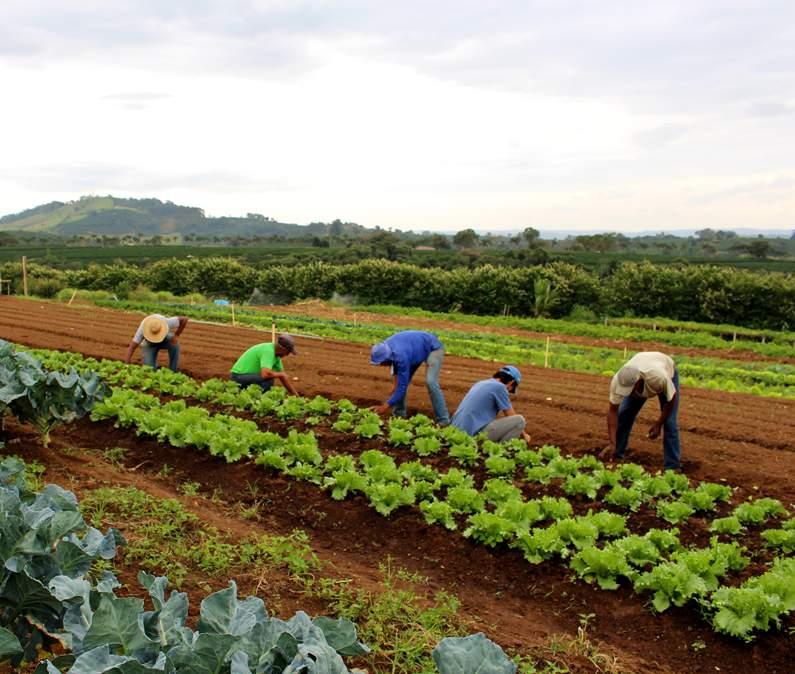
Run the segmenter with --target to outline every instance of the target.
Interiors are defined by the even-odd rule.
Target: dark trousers
[[[267,392],[273,386],[274,380],[273,378],[264,379],[260,374],[243,374],[231,373],[230,379],[244,388],[251,385],[257,385],[261,388],[263,392]]]
[[[664,469],[675,469],[680,467],[680,457],[681,451],[677,418],[681,393],[679,383],[678,370],[675,370],[673,380],[676,389],[675,404],[663,427]],[[628,444],[630,434],[636,418],[647,399],[638,396],[630,395],[624,398],[619,408],[615,455],[619,458],[623,457]],[[661,409],[666,404],[665,395],[661,393],[659,400]]]

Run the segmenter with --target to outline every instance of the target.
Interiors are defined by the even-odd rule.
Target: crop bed
[[[572,631],[583,614],[597,613],[590,632],[628,662],[635,671],[716,671],[787,671],[790,644],[786,633],[762,635],[752,646],[711,633],[693,607],[673,609],[654,617],[626,587],[616,592],[600,591],[580,581],[571,584],[569,568],[551,563],[529,566],[517,552],[499,547],[493,550],[426,524],[416,510],[397,510],[386,520],[357,500],[336,502],[313,486],[262,471],[247,462],[231,465],[208,455],[144,440],[107,424],[82,422],[69,432],[75,440],[90,437],[112,446],[129,446],[132,461],[174,465],[212,488],[219,485],[229,491],[254,479],[273,501],[273,524],[285,528],[299,523],[324,540],[332,557],[360,563],[390,554],[403,564],[431,577],[437,586],[451,588],[461,596],[466,610],[495,625],[493,633],[506,645],[520,645],[562,628]],[[695,480],[725,481],[737,487],[735,498],[773,496],[788,506],[793,502],[792,481],[795,457],[791,450],[795,409],[793,402],[686,389],[681,414],[687,475]],[[601,444],[607,379],[531,368],[515,407],[528,418],[531,433],[539,444],[548,442],[562,447],[567,454],[583,457]],[[101,357],[121,355],[139,317],[112,312],[5,300],[0,305],[0,336],[30,346],[57,348]],[[299,340],[299,356],[286,362],[290,372],[299,377],[299,389],[306,395],[322,394],[332,398],[347,397],[362,405],[377,400],[388,391],[388,381],[371,376],[380,372],[366,365],[366,348],[343,343]],[[239,351],[264,337],[255,331],[193,324],[183,338],[184,370],[197,377],[223,376]],[[447,358],[442,381],[453,407],[473,379],[489,375],[494,367],[483,361]],[[660,449],[652,443],[642,441],[632,458],[650,470],[658,468]],[[417,385],[411,394],[423,412],[427,407],[424,394]],[[78,340],[74,333],[84,330],[91,335]],[[283,422],[275,431],[287,431]]]

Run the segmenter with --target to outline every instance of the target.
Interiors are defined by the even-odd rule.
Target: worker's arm
[[[175,331],[174,338],[171,339],[173,341],[183,332],[189,320],[187,316],[178,316],[179,324]]]
[[[276,371],[262,366],[261,371],[261,377],[264,379],[275,379],[281,383],[291,395],[299,395],[286,373],[282,371]]]
[[[394,399],[395,394],[398,389],[399,383],[398,376],[394,374],[393,379],[393,387],[387,402],[380,405],[374,406],[370,409],[380,415],[386,414],[390,411],[392,406],[389,401],[390,400]]]
[[[601,459],[608,459],[612,457],[615,452],[618,421],[619,404],[610,403],[607,414],[607,425],[609,445],[604,448],[599,455]]]
[[[662,407],[660,416],[656,422],[651,426],[648,433],[648,437],[652,439],[658,438],[665,423],[671,414],[676,404],[677,399],[675,393],[673,398],[670,400]]]
[[[124,362],[130,364],[135,349],[140,345],[134,341],[130,341]]]

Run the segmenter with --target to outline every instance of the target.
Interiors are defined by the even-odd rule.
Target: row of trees
[[[35,264],[28,270],[32,289],[51,295],[63,287],[113,291],[120,296],[141,285],[182,295],[194,292],[244,302],[256,293],[275,303],[315,297],[327,299],[336,294],[350,296],[362,303],[392,304],[435,310],[490,314],[536,315],[540,308],[556,317],[567,316],[576,307],[584,307],[600,315],[660,316],[680,320],[733,324],[757,328],[790,329],[795,315],[795,277],[789,274],[700,265],[655,265],[648,263],[624,263],[604,277],[564,262],[514,268],[486,265],[471,269],[441,270],[382,260],[370,260],[344,265],[321,263],[290,266],[276,265],[260,269],[226,258],[168,259],[143,267],[120,265],[106,266],[92,265],[80,270],[61,271]],[[0,267],[3,278],[13,278],[19,293],[20,264],[8,263]],[[547,299],[537,297],[538,293],[551,294]]]

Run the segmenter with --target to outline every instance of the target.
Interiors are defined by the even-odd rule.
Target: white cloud
[[[0,83],[12,103],[0,106],[0,213],[20,210],[54,198],[69,199],[88,193],[152,196],[197,206],[214,215],[260,212],[294,223],[339,217],[371,225],[448,229],[470,226],[501,229],[543,225],[548,228],[674,228],[696,226],[792,226],[785,211],[793,206],[795,123],[789,92],[795,90],[795,7],[788,2],[584,2],[542,0],[489,5],[471,0],[438,3],[237,1],[45,1],[33,3],[7,0],[0,9]],[[780,180],[774,199],[768,189],[737,190],[740,185],[764,185]]]

